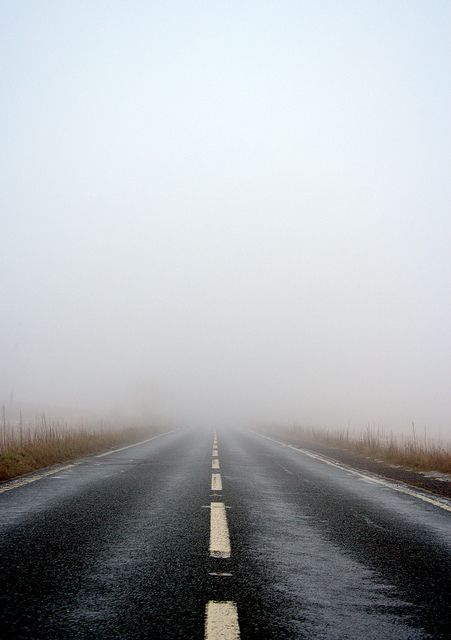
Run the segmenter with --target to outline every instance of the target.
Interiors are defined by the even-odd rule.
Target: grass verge
[[[416,471],[436,471],[444,473],[451,473],[451,444],[444,444],[439,441],[417,437],[414,428],[410,436],[397,436],[384,430],[369,427],[359,433],[350,433],[348,429],[336,430],[298,426],[282,427],[276,426],[263,430],[268,434],[298,446],[319,445],[336,448],[352,452],[359,455],[382,461]]]
[[[75,459],[101,450],[139,441],[157,434],[160,430],[140,428],[104,429],[100,430],[83,428],[70,428],[63,426],[53,425],[27,430],[10,430],[7,434],[3,434],[0,443],[0,481],[4,481],[41,468]]]

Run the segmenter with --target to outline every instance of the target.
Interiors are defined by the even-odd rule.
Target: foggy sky
[[[138,407],[171,417],[180,424],[242,424],[272,420],[331,425],[382,424],[389,428],[409,428],[412,421],[442,435],[451,435],[451,306],[450,302],[451,176],[451,5],[448,1],[138,2],[55,2],[0,2],[0,402],[28,402],[109,411]]]

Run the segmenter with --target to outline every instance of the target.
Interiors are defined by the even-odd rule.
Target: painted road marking
[[[214,446],[212,450],[212,455],[213,457],[217,457],[218,455],[218,448]]]
[[[205,640],[238,640],[240,636],[237,607],[233,601],[211,601],[207,603],[205,618]]]
[[[105,452],[94,457],[99,458],[104,457],[112,454],[118,452],[134,447],[144,444],[159,437],[166,435],[173,432],[174,430],[159,434],[158,434],[142,441],[135,443],[119,448]]]
[[[75,463],[58,467],[58,468],[45,471],[25,477],[12,480],[5,483],[0,483],[0,494],[10,490],[16,489],[51,475],[68,469],[72,469],[76,465],[81,463],[76,461]],[[171,433],[176,430],[172,430],[164,433],[158,434],[152,437],[142,441],[116,449],[112,450],[96,455],[95,458],[99,458],[124,450],[141,445],[154,439]]]
[[[292,475],[293,475],[293,472],[289,470],[285,467],[282,465],[278,463],[277,463],[279,467],[283,469],[287,474]]]
[[[0,484],[0,494],[27,485],[36,481],[60,472],[65,470],[72,469],[75,465],[80,463],[76,463],[63,466],[50,470],[35,474],[34,475],[9,481],[3,484]]]
[[[451,504],[444,500],[438,498],[432,498],[416,491],[407,486],[393,483],[387,479],[361,472],[346,465],[334,460],[308,450],[296,447],[267,436],[257,433],[258,436],[264,438],[282,446],[290,448],[311,458],[329,465],[371,482],[388,488],[393,490],[416,498],[447,511],[451,513]]]
[[[225,507],[224,503],[218,502],[212,502],[210,505],[210,541],[209,546],[210,556],[220,558],[229,558],[231,554],[230,540]]]
[[[222,491],[222,481],[220,473],[213,473],[211,479],[211,490],[214,491]]]
[[[219,460],[220,459],[216,458],[212,460],[212,469],[219,469],[220,467]]]

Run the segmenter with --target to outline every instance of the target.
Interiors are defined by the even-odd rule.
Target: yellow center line
[[[209,546],[210,556],[220,558],[229,558],[231,554],[230,540],[225,507],[224,503],[220,502],[212,502],[210,505],[210,541]]]
[[[236,604],[232,601],[211,601],[207,603],[205,617],[205,640],[239,640],[240,634],[238,615]]]

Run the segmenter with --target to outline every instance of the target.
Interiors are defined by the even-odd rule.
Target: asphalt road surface
[[[210,432],[180,430],[100,457],[93,456],[45,475],[39,473],[14,483],[0,485],[0,637],[19,639],[147,639],[200,638],[231,640],[238,638],[377,639],[451,638],[451,508],[445,500],[395,485],[379,483],[373,478],[321,460],[252,433]]]

